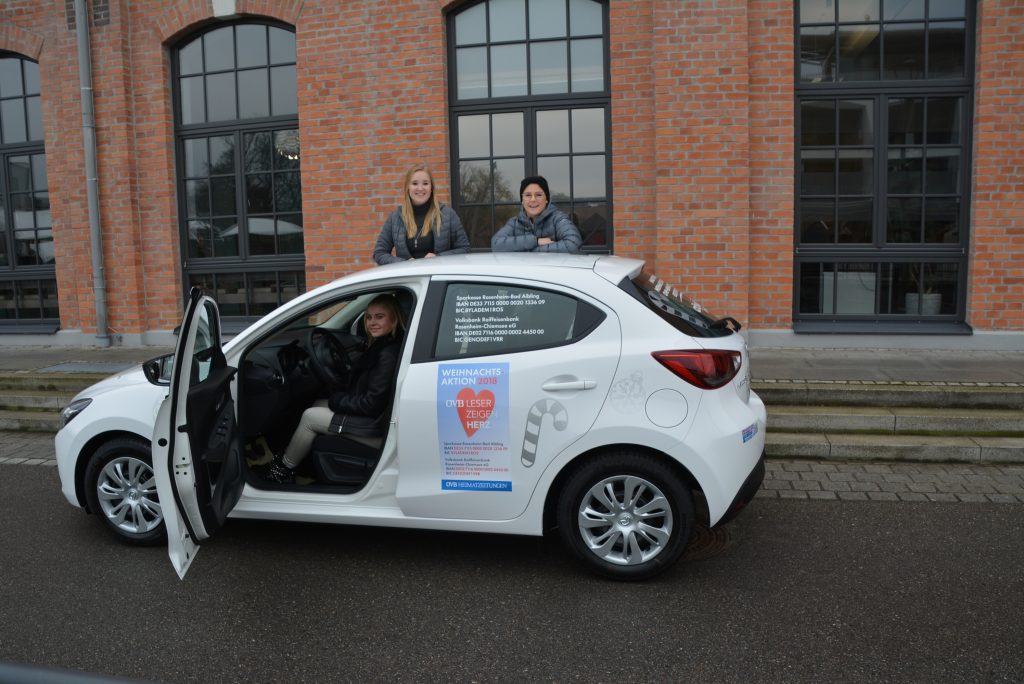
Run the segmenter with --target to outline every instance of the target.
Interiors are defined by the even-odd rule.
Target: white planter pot
[[[912,315],[937,315],[940,313],[941,301],[941,293],[925,293],[921,302],[920,312],[918,308],[919,304],[919,293],[906,293],[906,313]]]

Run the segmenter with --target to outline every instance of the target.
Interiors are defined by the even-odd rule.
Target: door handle
[[[595,380],[575,380],[573,381],[556,381],[545,383],[541,388],[546,391],[573,391],[594,389],[597,384]]]

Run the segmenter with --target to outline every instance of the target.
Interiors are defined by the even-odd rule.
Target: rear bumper
[[[760,456],[726,511],[716,524],[722,524],[730,521],[754,498],[764,479],[765,471],[765,454],[763,450]]]

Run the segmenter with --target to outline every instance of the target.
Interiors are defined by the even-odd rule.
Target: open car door
[[[244,458],[232,396],[232,384],[237,369],[228,367],[220,343],[220,320],[216,302],[194,287],[189,296],[176,347],[168,395],[159,409],[153,436],[153,465],[168,538],[169,557],[182,579],[198,550],[198,544],[216,533],[239,498],[245,481]]]

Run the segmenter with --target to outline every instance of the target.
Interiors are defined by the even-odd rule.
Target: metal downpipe
[[[75,0],[74,5],[82,114],[83,147],[85,162],[91,254],[96,315],[96,347],[111,347],[111,339],[108,333],[107,304],[103,251],[102,230],[99,207],[99,184],[97,166],[97,152],[88,12],[85,0]]]

